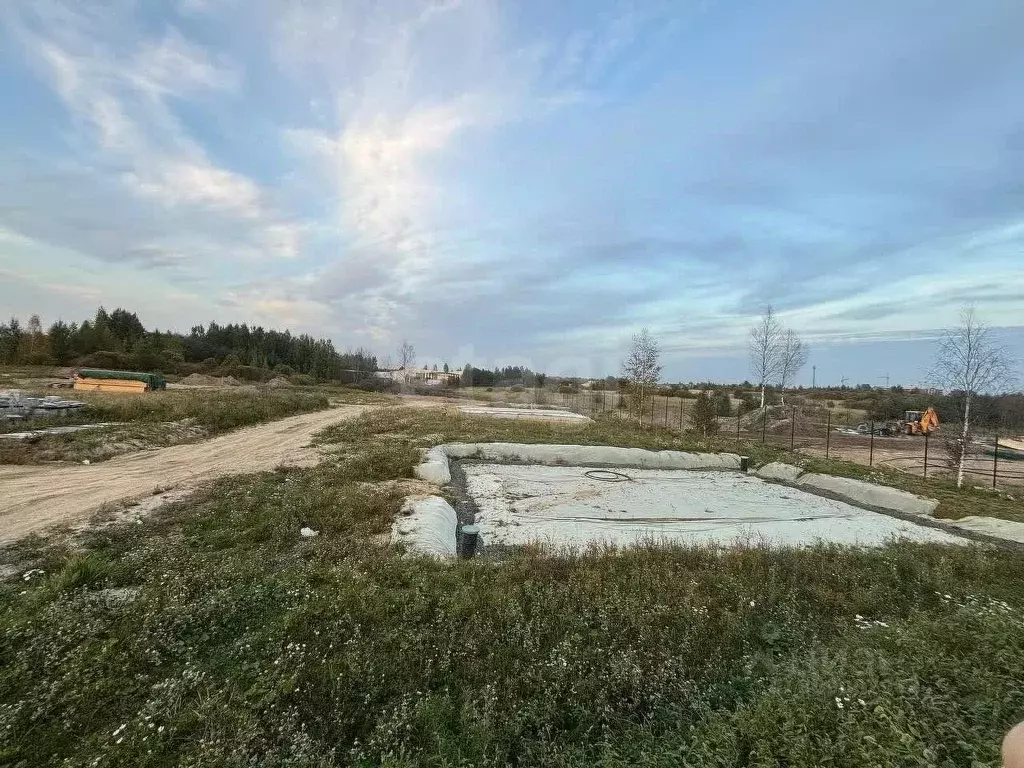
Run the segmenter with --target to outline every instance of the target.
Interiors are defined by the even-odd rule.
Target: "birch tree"
[[[955,458],[958,488],[962,488],[971,437],[972,404],[975,396],[995,389],[1008,383],[1011,377],[1010,357],[1007,348],[1000,344],[989,326],[978,317],[973,307],[967,306],[960,311],[960,325],[945,331],[939,345],[931,379],[944,388],[961,393],[963,398],[961,410],[962,425]]]
[[[661,371],[659,346],[647,328],[643,328],[639,333],[634,335],[630,352],[623,364],[623,376],[630,382],[631,386],[638,396],[640,425],[642,425],[644,404],[646,393],[656,386],[659,380]]]
[[[750,329],[749,347],[750,365],[760,390],[760,407],[765,408],[766,390],[769,383],[778,377],[780,369],[783,329],[771,306],[769,304],[757,324]]]
[[[809,349],[792,329],[787,329],[782,333],[779,346],[779,359],[777,381],[780,391],[783,407],[786,387],[792,384],[800,370],[805,366],[809,356]]]

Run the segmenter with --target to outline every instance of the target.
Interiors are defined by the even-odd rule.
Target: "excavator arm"
[[[920,426],[921,432],[927,434],[939,428],[939,420],[934,407],[929,407],[921,417]]]

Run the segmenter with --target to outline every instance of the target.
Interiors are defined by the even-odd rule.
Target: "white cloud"
[[[144,176],[137,172],[126,173],[123,178],[127,186],[140,196],[151,197],[168,206],[193,205],[230,213],[244,219],[257,219],[262,213],[262,194],[258,186],[249,178],[215,166],[205,161],[179,160],[172,159],[158,160],[154,158]]]
[[[43,0],[5,19],[30,58],[38,62],[74,120],[86,129],[79,132],[75,147],[92,165],[98,160],[115,168],[124,188],[141,201],[155,201],[171,213],[169,237],[178,239],[184,209],[203,214],[189,222],[193,253],[214,253],[242,258],[294,258],[301,252],[303,225],[280,214],[258,183],[241,172],[214,163],[203,145],[187,131],[169,102],[189,99],[204,91],[230,92],[240,84],[240,71],[221,56],[215,57],[170,26],[158,39],[151,39],[127,14],[117,13],[121,25],[110,25],[110,14],[74,3]],[[127,255],[151,252],[153,240],[122,245]],[[139,262],[151,266],[165,266],[182,260],[144,259]]]
[[[159,96],[182,96],[192,91],[205,89],[222,90],[234,88],[239,84],[240,76],[236,70],[225,64],[215,64],[207,52],[185,40],[179,32],[171,29],[158,44],[143,45],[135,57],[133,63],[126,73],[140,89]]]

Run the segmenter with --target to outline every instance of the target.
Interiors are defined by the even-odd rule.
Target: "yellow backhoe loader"
[[[907,435],[929,434],[939,429],[939,420],[934,407],[930,407],[925,411],[906,411],[904,418],[904,426]]]

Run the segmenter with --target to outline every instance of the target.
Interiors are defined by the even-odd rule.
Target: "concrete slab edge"
[[[1024,546],[1024,524],[993,518],[971,516],[957,520],[936,518],[932,516],[939,504],[937,500],[920,496],[898,489],[852,478],[803,472],[802,468],[780,462],[770,462],[752,473],[764,480],[792,486],[828,498],[849,503],[856,506],[983,543],[1005,546]]]
[[[427,451],[421,463],[414,468],[414,475],[418,478],[441,485],[452,482],[448,464],[449,460],[470,458],[498,462],[515,462],[559,466],[601,466],[652,469],[703,470],[711,469],[740,470],[740,457],[736,454],[698,453],[675,451],[652,451],[641,449],[606,446],[498,443],[449,443],[436,446]]]
[[[441,559],[455,558],[457,551],[457,521],[456,512],[444,498],[437,496],[407,498],[400,512],[392,527],[392,542],[402,542],[413,553]]]

